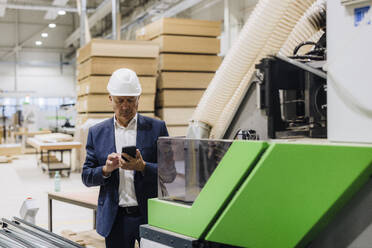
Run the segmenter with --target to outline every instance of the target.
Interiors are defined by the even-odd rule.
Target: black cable
[[[317,44],[315,42],[309,41],[306,41],[302,42],[298,45],[297,45],[293,51],[293,55],[295,56],[301,47],[307,45],[312,45],[316,46]]]

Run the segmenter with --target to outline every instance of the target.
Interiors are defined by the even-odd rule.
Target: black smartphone
[[[134,158],[136,157],[136,146],[129,146],[125,147],[122,147],[122,153],[125,153],[129,155]],[[126,161],[128,161],[123,155],[122,158]]]

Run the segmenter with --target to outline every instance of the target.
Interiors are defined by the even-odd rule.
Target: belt
[[[123,213],[127,215],[131,215],[138,214],[139,212],[139,207],[137,206],[130,206],[128,207],[119,207],[119,210],[123,212]]]

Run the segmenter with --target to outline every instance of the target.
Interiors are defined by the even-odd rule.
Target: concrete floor
[[[43,173],[41,169],[37,164],[35,154],[16,156],[19,158],[10,163],[4,164],[0,164],[0,217],[7,218],[14,216],[19,216],[19,211],[23,202],[27,197],[31,197],[37,200],[40,208],[36,216],[36,225],[48,229],[48,209],[47,192],[54,191],[54,178],[50,178],[47,173]],[[93,229],[93,211],[89,209],[57,201],[53,201],[53,232],[60,234],[62,230],[70,230],[76,232],[91,230]],[[81,182],[81,173],[71,173],[70,177],[61,177],[61,191],[66,192],[90,190]]]

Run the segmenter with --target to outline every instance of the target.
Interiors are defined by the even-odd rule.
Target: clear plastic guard
[[[191,205],[199,194],[206,183],[232,143],[231,140],[190,139],[185,138],[163,137],[158,140],[158,199],[174,201]]]

